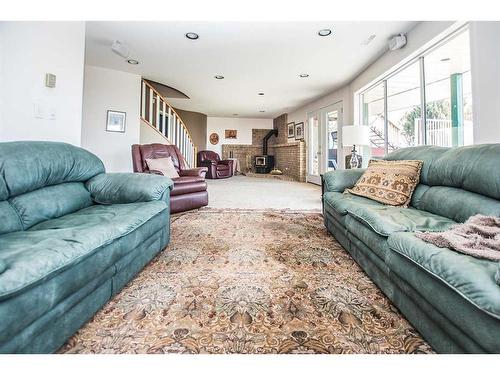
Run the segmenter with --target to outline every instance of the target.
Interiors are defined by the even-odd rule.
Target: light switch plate
[[[39,119],[43,119],[44,117],[44,112],[43,107],[39,104],[41,103],[34,103],[33,106],[33,117]]]
[[[55,88],[56,86],[56,74],[46,73],[45,78],[45,86],[51,88]]]

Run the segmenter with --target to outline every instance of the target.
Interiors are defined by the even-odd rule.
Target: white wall
[[[155,143],[168,144],[172,144],[168,140],[157,131],[154,129],[148,124],[141,119],[140,122],[140,144],[150,144]]]
[[[222,144],[245,144],[249,145],[252,144],[252,129],[273,129],[273,120],[271,119],[234,118],[208,117],[207,120],[207,142],[206,149],[215,151],[221,155],[222,151]],[[237,130],[237,139],[225,139],[225,129],[230,130],[234,129]],[[216,132],[219,136],[219,143],[216,145],[212,145],[209,140],[210,134]]]
[[[474,127],[474,143],[500,143],[500,58],[500,22],[471,22],[470,28],[471,50],[471,63]]]
[[[108,172],[132,172],[131,145],[140,141],[140,99],[141,77],[137,75],[93,66],[86,66],[85,70],[82,136],[82,146],[100,157],[103,161]],[[126,112],[126,122],[125,133],[111,132],[106,131],[107,110],[113,110]]]
[[[81,124],[85,42],[85,22],[0,22],[0,141],[29,140],[43,140],[62,141],[80,145],[81,139]],[[45,87],[45,72],[57,75],[56,88]],[[34,117],[34,106],[39,107],[39,118]]]

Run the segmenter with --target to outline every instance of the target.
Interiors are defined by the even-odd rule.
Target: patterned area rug
[[[205,210],[173,217],[171,243],[118,294],[108,303],[60,349],[59,353],[427,353],[433,351],[325,229],[321,214],[278,211],[229,211]]]

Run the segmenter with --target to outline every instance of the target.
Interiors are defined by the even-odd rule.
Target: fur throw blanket
[[[491,260],[500,261],[500,218],[491,216],[487,216],[478,214],[469,218],[465,223],[452,226],[449,230],[442,232],[416,232],[416,237],[440,247],[445,247],[475,257]]]

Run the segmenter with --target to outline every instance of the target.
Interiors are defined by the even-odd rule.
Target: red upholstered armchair
[[[233,174],[233,160],[221,160],[219,156],[216,152],[207,150],[197,152],[197,164],[200,166],[207,167],[208,171],[206,177],[212,179],[218,179],[231,177]]]
[[[159,171],[151,170],[147,167],[146,159],[151,159],[171,157],[179,176],[178,178],[173,178],[174,186],[170,193],[170,209],[171,213],[180,212],[202,207],[208,205],[208,192],[206,191],[207,185],[205,181],[206,167],[188,169],[183,157],[178,148],[174,145],[159,144],[158,143],[141,145],[137,144],[132,145],[132,152],[133,168],[134,172],[162,174]]]

